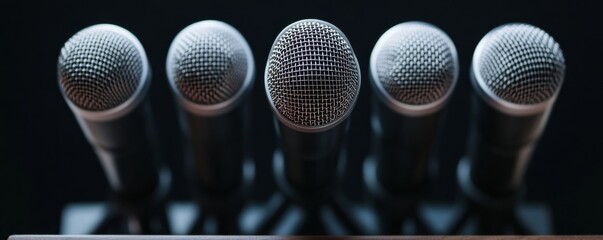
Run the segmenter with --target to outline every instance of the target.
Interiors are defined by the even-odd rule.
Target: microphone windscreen
[[[65,95],[73,104],[82,109],[90,111],[106,111],[117,107],[132,98],[140,88],[148,69],[146,57],[138,40],[126,30],[114,25],[102,24],[89,27],[77,33],[67,41],[61,51],[58,62],[58,74],[60,85]]]
[[[432,25],[421,22],[407,22],[395,26],[388,30],[379,40],[372,53],[374,60],[371,64],[371,70],[376,72],[377,79],[373,79],[374,84],[378,84],[381,90],[395,101],[410,105],[427,105],[441,100],[451,92],[456,82],[459,68],[455,46],[448,36],[441,30]]]
[[[526,24],[519,23],[503,25],[491,31],[480,41],[473,57],[473,73],[480,86],[488,93],[508,102],[521,105],[537,104],[551,99],[559,90],[565,74],[565,64],[563,55],[558,43],[548,34],[539,28]]]
[[[343,121],[350,113],[356,101],[360,87],[360,73],[359,66],[349,41],[341,31],[331,24],[318,20],[301,20],[286,27],[276,39],[269,54],[265,79],[267,94],[273,107],[286,121],[303,128],[320,128]]]
[[[169,80],[182,97],[198,105],[214,105],[227,102],[237,96],[250,82],[253,64],[248,64],[252,57],[247,43],[240,33],[231,26],[219,21],[207,20],[190,25],[181,31],[173,41],[168,54],[166,67]]]

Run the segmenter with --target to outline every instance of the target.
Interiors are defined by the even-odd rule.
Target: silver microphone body
[[[479,43],[474,53],[470,76],[475,95],[472,99],[472,116],[467,155],[468,159],[470,182],[479,191],[491,197],[503,197],[515,194],[522,182],[525,171],[535,147],[543,131],[562,84],[565,73],[565,64],[562,52],[557,42],[545,32],[531,25],[518,23],[502,25],[488,33]]]
[[[370,65],[370,80],[374,95],[372,108],[371,121],[373,133],[372,153],[376,163],[376,177],[383,188],[393,193],[409,193],[423,191],[428,179],[431,160],[434,156],[435,142],[443,109],[452,93],[458,79],[458,59],[456,49],[450,38],[441,30],[430,24],[422,22],[405,22],[392,27],[382,35],[372,51]]]
[[[144,49],[134,35],[120,27],[108,24],[99,24],[87,28],[74,35],[64,46],[59,57],[58,70],[59,83],[65,99],[100,160],[112,189],[121,200],[136,201],[145,200],[158,193],[161,181],[160,164],[150,105],[146,97],[151,79],[150,67]]]

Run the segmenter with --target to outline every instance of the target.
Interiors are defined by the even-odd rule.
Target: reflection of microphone
[[[376,163],[376,177],[379,184],[388,192],[402,194],[415,193],[424,189],[428,176],[428,163],[431,156],[442,109],[447,102],[455,86],[458,75],[458,63],[456,50],[452,41],[444,32],[432,25],[421,22],[409,22],[396,25],[383,34],[374,47],[370,63],[370,81],[377,99],[373,103],[372,125],[374,136],[373,152]]]
[[[469,162],[462,161],[459,166],[459,177],[463,188],[470,197],[483,199],[484,195],[493,198],[503,198],[514,195],[520,185],[531,154],[543,130],[564,78],[565,66],[563,55],[559,46],[552,37],[542,30],[528,24],[507,24],[492,30],[480,41],[474,53],[471,71],[471,81],[476,93],[473,103],[473,123],[470,135],[470,142],[467,156]]]
[[[94,148],[104,168],[111,187],[119,200],[138,206],[145,202],[160,198],[157,194],[165,194],[165,185],[161,186],[160,169],[149,103],[145,101],[150,82],[150,69],[144,49],[136,37],[126,30],[114,25],[102,24],[89,27],[79,32],[66,42],[62,49],[58,62],[58,74],[60,86],[69,106],[74,113],[87,138]],[[152,233],[153,229],[130,229],[135,233]]]
[[[305,194],[305,197],[314,197],[313,193],[325,192],[334,180],[336,173],[348,123],[347,119],[352,111],[360,89],[360,69],[356,58],[348,40],[338,28],[326,22],[318,20],[301,20],[286,27],[275,40],[269,55],[265,73],[265,86],[267,95],[277,120],[277,131],[279,135],[284,159],[284,174],[286,181],[296,192]]]
[[[228,24],[218,21],[208,20],[195,23],[182,30],[174,39],[168,53],[166,68],[169,81],[177,100],[184,111],[179,112],[188,155],[187,163],[198,199],[203,209],[193,232],[198,234],[203,228],[204,221],[209,215],[217,218],[217,230],[212,234],[237,234],[236,219],[243,200],[241,195],[246,191],[252,182],[253,168],[251,159],[246,159],[247,155],[245,144],[247,130],[246,123],[248,112],[244,101],[251,91],[254,80],[255,69],[253,55],[247,42],[237,30]]]

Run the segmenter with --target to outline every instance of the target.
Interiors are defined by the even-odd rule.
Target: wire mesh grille
[[[79,32],[70,39],[62,49],[58,62],[58,74],[60,83],[67,97],[77,106],[86,110],[95,111],[102,111],[111,109],[125,102],[134,94],[140,83],[143,72],[143,62],[142,57],[135,45],[130,39],[118,33],[105,29],[92,27]]]
[[[525,24],[509,24],[492,31],[483,46],[483,50],[477,58],[479,68],[474,70],[480,73],[484,82],[493,93],[502,99],[517,104],[534,104],[545,101],[555,94],[564,77],[565,71],[564,57],[558,43],[548,34],[542,30],[533,26]]]
[[[403,103],[414,105],[422,105],[434,102],[443,97],[452,86],[457,68],[454,51],[447,36],[440,29],[424,24],[407,23],[397,28],[385,41],[377,53],[376,68],[378,80],[391,97]]]
[[[341,118],[352,106],[356,98],[360,79],[358,67],[352,48],[339,30],[321,22],[311,20],[298,22],[288,27],[276,41],[269,56],[267,71],[267,86],[271,100],[278,111],[286,118],[296,124],[304,126],[320,126],[329,124]]]
[[[240,90],[246,78],[247,70],[247,57],[243,43],[234,36],[232,32],[215,26],[203,26],[201,25],[187,30],[177,43],[175,43],[175,50],[173,55],[172,68],[174,74],[172,79],[183,96],[189,100],[199,104],[210,105],[223,102],[231,98]]]

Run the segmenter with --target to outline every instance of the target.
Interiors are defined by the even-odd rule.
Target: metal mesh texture
[[[182,95],[189,100],[202,105],[211,105],[223,102],[231,98],[240,90],[246,78],[247,70],[247,57],[244,46],[231,32],[219,27],[215,27],[200,26],[188,30],[180,40],[175,45],[172,64],[173,76],[173,81]]]
[[[412,105],[422,105],[434,102],[443,97],[453,85],[455,72],[457,68],[454,51],[445,33],[434,27],[423,24],[408,24],[396,29],[396,33],[389,35],[377,54],[376,65],[378,80],[390,96],[400,102]]]
[[[143,62],[142,57],[135,45],[130,39],[118,33],[105,29],[101,29],[92,27],[79,32],[66,42],[61,51],[58,62],[58,77],[65,94],[76,106],[91,111],[103,111],[111,109],[125,102],[134,94],[140,83],[143,72]]]
[[[496,95],[502,99],[515,104],[534,104],[542,102],[552,97],[560,86],[565,74],[565,66],[563,54],[558,44],[552,37],[542,30],[533,26],[525,24],[510,24],[501,27],[491,32],[490,36],[484,44],[480,55],[476,58],[479,67],[473,71],[479,71],[486,86]]]
[[[276,41],[269,55],[267,70],[267,86],[271,100],[278,111],[286,118],[296,124],[304,126],[323,126],[336,121],[345,115],[353,105],[356,97],[360,79],[358,64],[352,49],[345,37],[339,30],[321,22],[308,20],[295,23],[287,28]]]

